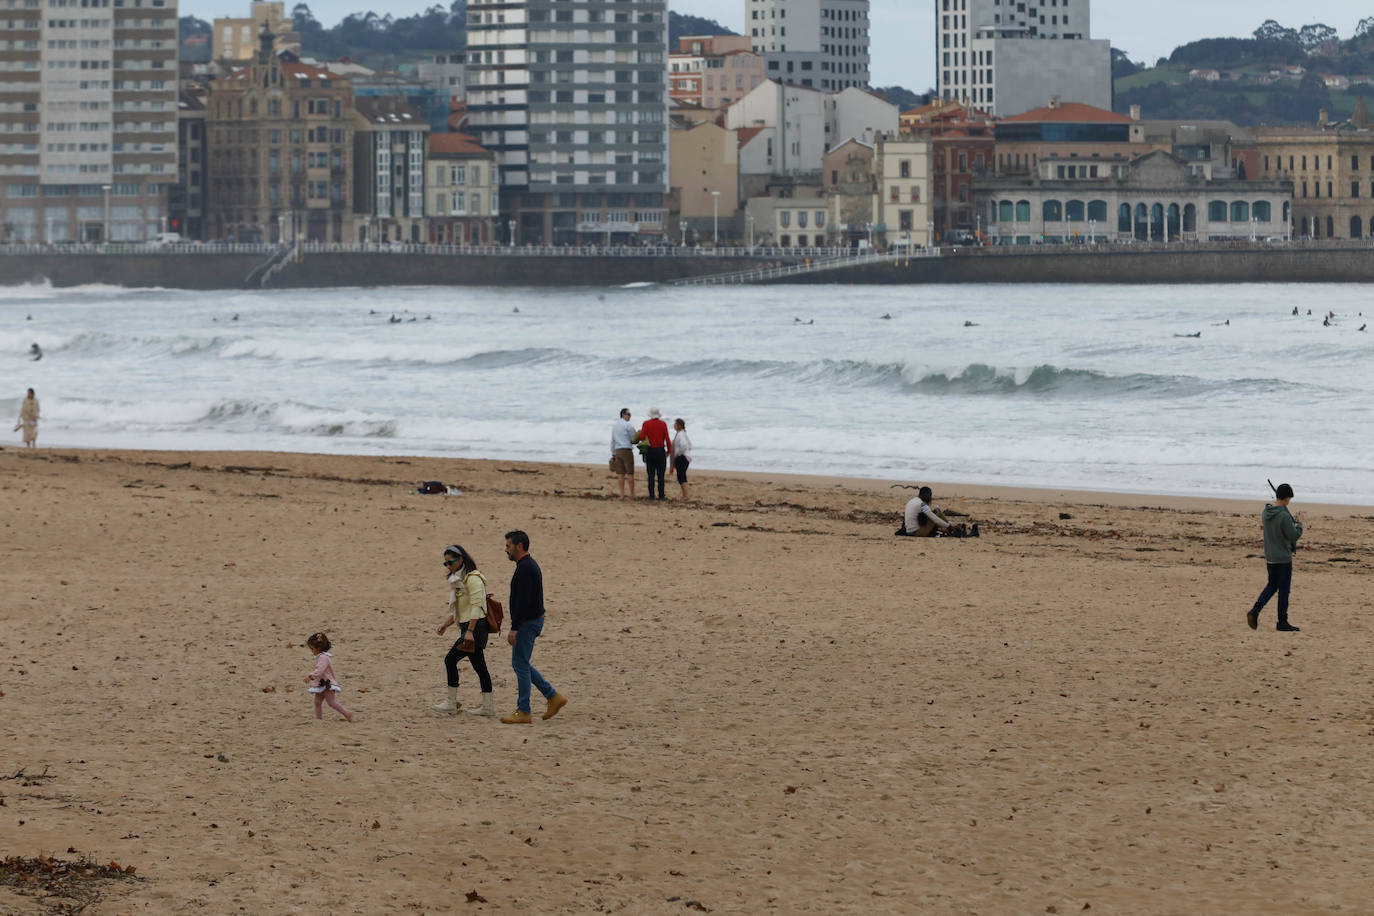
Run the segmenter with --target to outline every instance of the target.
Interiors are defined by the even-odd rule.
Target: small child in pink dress
[[[353,722],[354,715],[340,703],[335,695],[340,689],[332,665],[331,644],[326,634],[322,632],[318,632],[307,639],[307,648],[316,653],[314,668],[303,680],[311,685],[308,691],[314,695],[315,719],[322,719],[322,704],[326,703],[341,714],[349,722]]]

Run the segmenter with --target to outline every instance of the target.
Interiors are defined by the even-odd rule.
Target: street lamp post
[[[515,237],[516,221],[513,219],[508,220],[509,242],[509,247],[513,248],[515,244]]]
[[[748,245],[751,251],[754,247],[754,225],[755,219],[753,215],[746,213],[746,221],[748,233]]]
[[[713,200],[713,246],[718,244],[718,203],[721,191],[714,190],[709,193],[711,193]]]
[[[685,248],[687,244],[687,234],[688,224],[686,220],[680,220],[679,226],[680,230],[680,245]]]
[[[113,186],[105,183],[102,187],[104,198],[104,207],[102,237],[102,244],[108,244],[110,240],[110,194]]]

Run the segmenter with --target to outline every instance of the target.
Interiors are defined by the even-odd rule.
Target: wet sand
[[[19,450],[1,450],[0,857],[87,854],[138,868],[86,913],[698,912],[733,913],[1361,913],[1374,883],[1374,704],[1369,699],[1369,572],[1374,559],[1374,508],[1305,505],[1310,529],[1294,575],[1293,634],[1275,633],[1272,603],[1252,633],[1242,619],[1264,579],[1256,502],[936,486],[937,502],[981,523],[981,540],[894,539],[909,489],[881,482],[695,472],[694,502],[621,502],[605,468],[491,462],[269,454]],[[443,696],[443,545],[463,543],[503,594],[510,571],[501,536],[526,529],[545,576],[549,617],[533,661],[572,702],[557,718],[523,727],[429,711]],[[306,635],[328,631],[352,726],[330,712],[317,723],[301,678],[311,667]],[[515,707],[508,649],[490,649],[499,713]],[[57,910],[0,886],[0,914]],[[417,496],[414,484],[433,478],[463,489],[462,496]],[[478,705],[476,677],[464,671],[460,700]]]

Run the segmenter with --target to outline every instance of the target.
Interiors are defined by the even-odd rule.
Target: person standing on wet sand
[[[648,481],[649,499],[665,500],[664,486],[667,467],[667,457],[670,440],[667,424],[661,418],[661,413],[656,407],[649,410],[650,419],[645,422],[639,433],[639,439],[647,443],[645,451],[645,462]]]
[[[1298,513],[1296,520],[1287,508],[1295,493],[1288,483],[1282,483],[1275,490],[1275,503],[1266,505],[1262,513],[1262,526],[1268,578],[1267,584],[1246,616],[1248,627],[1257,629],[1259,614],[1270,599],[1277,593],[1277,632],[1299,632],[1300,628],[1289,623],[1288,609],[1293,567],[1293,559],[1299,539],[1303,533],[1302,513]]]
[[[18,423],[15,427],[15,431],[23,430],[23,442],[26,447],[35,448],[38,431],[38,422],[40,418],[40,405],[36,398],[34,389],[28,388],[26,397],[21,403],[21,409]]]
[[[535,642],[542,632],[545,617],[542,571],[529,552],[529,537],[524,531],[515,530],[505,534],[505,548],[508,558],[516,564],[511,582],[509,600],[510,626],[506,641],[512,646],[512,666],[517,678],[517,709],[511,714],[500,718],[503,724],[528,724],[532,722],[530,702],[531,682],[546,699],[547,704],[542,719],[551,719],[568,701],[566,697],[555,690],[530,662]]]
[[[620,495],[622,499],[626,497],[626,485],[628,480],[629,496],[632,500],[635,496],[633,445],[636,433],[630,419],[632,414],[628,408],[623,408],[613,426],[611,438],[611,469],[619,476]]]

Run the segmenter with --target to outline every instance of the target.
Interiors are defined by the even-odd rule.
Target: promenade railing
[[[847,248],[818,247],[724,246],[710,247],[646,246],[449,245],[412,243],[349,243],[305,242],[300,247],[303,254],[359,253],[404,256],[610,258],[763,259],[769,258],[799,260],[849,256],[859,253]],[[52,256],[57,255],[216,255],[223,254],[268,255],[283,249],[280,243],[180,243],[174,244],[113,242],[108,244],[78,243],[41,244],[35,243],[0,244],[0,255]]]

